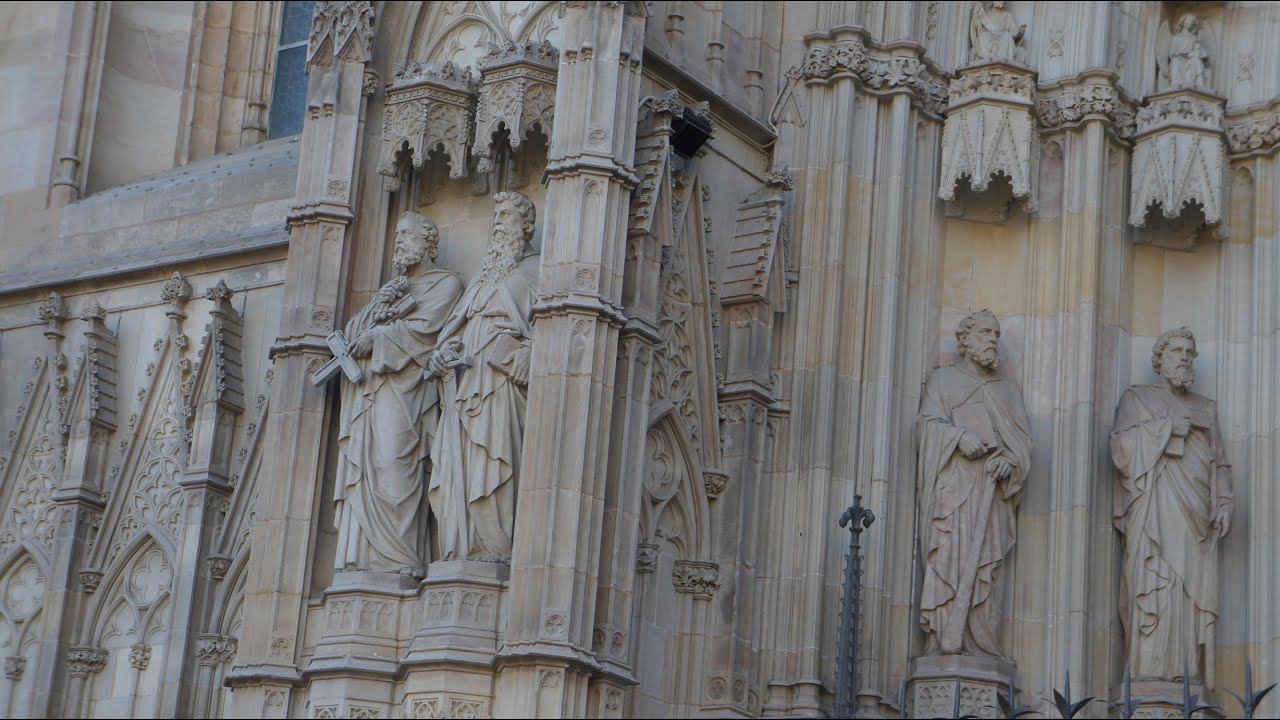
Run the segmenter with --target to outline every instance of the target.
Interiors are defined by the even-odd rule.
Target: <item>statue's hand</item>
[[[522,386],[527,386],[531,361],[531,355],[530,348],[526,347],[521,347],[511,353],[503,363],[508,368],[508,375],[515,384]]]
[[[353,357],[359,359],[367,358],[371,356],[374,337],[371,332],[364,332],[354,341],[353,341],[348,349],[349,354]]]
[[[978,435],[969,431],[964,431],[959,440],[959,448],[966,458],[971,459],[976,459],[988,451],[988,448]]]
[[[1228,503],[1220,503],[1216,509],[1212,521],[1212,527],[1216,530],[1216,534],[1219,538],[1224,537],[1229,531],[1231,523],[1231,516],[1233,508],[1232,504]]]
[[[1011,476],[1013,465],[1005,455],[997,455],[990,458],[986,463],[984,467],[985,472],[997,481],[1005,481]]]

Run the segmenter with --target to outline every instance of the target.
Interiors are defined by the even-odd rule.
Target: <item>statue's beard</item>
[[[490,247],[483,258],[480,273],[481,277],[487,279],[499,279],[508,277],[517,267],[520,259],[522,245],[522,241],[502,231],[495,231],[492,243]]]
[[[1173,388],[1180,391],[1185,391],[1190,389],[1194,383],[1195,377],[1195,373],[1193,368],[1189,366],[1179,366],[1166,371],[1165,377]]]
[[[398,252],[393,255],[392,262],[392,266],[397,275],[403,275],[407,273],[409,269],[421,262],[425,254],[402,252]]]
[[[999,360],[996,347],[989,347],[980,348],[968,348],[967,355],[977,364],[981,367],[989,371],[993,371],[997,369],[999,364]]]

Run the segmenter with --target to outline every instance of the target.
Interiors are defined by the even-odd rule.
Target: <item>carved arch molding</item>
[[[504,130],[511,150],[517,150],[535,130],[550,138],[555,98],[562,8],[555,2],[497,2],[458,1],[424,4],[406,11],[405,23],[414,29],[402,48],[396,48],[393,75],[386,85],[379,167],[387,190],[397,190],[407,173],[424,168],[429,154],[436,153],[449,163],[449,178],[457,179],[491,172]]]

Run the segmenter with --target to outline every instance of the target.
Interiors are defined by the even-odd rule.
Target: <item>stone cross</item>
[[[318,387],[324,385],[341,370],[347,379],[354,384],[363,381],[363,373],[355,359],[349,353],[349,343],[342,330],[337,330],[326,337],[326,342],[333,355],[331,359],[310,376],[313,385]]]

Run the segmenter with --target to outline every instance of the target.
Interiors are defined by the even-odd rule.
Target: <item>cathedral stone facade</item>
[[[0,4],[0,659],[0,714],[12,717],[647,717],[1000,716],[1002,702],[1054,718],[1054,690],[1086,699],[1080,717],[1182,717],[1184,691],[1236,715],[1236,694],[1280,680],[1280,394],[1280,2],[620,2],[118,1]],[[856,662],[841,621],[849,533],[837,522],[857,495],[876,520],[863,530]]]

